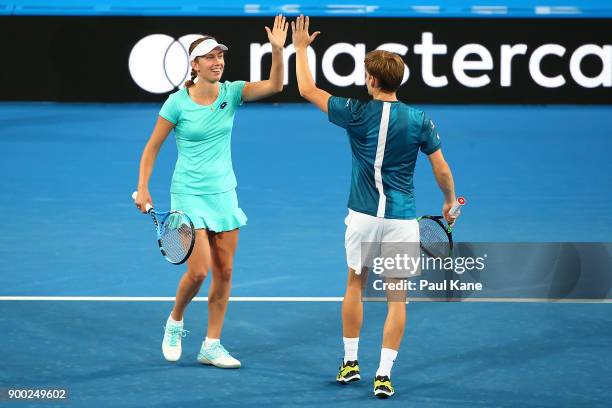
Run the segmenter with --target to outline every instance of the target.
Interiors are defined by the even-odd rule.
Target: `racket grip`
[[[145,206],[145,209],[147,213],[152,207],[151,204],[147,202]],[[137,196],[137,191],[134,191],[132,195],[132,199],[135,200],[136,200]]]
[[[455,216],[458,215],[462,206],[465,205],[466,201],[464,197],[459,197],[456,202],[454,206],[450,209],[449,213],[451,216]]]

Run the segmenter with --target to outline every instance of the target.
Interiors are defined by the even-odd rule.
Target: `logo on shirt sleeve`
[[[431,119],[429,122],[431,131],[434,132],[435,130],[435,125]],[[439,142],[440,138],[440,137],[438,132],[436,130],[436,137]]]
[[[227,102],[223,102],[220,106],[220,109],[224,109],[227,105]]]

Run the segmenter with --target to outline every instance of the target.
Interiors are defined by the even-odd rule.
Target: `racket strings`
[[[420,239],[422,248],[427,254],[433,257],[445,257],[449,255],[451,249],[448,236],[443,227],[437,222],[428,218],[423,218],[419,221]]]
[[[179,263],[185,259],[190,250],[193,238],[193,231],[188,217],[183,214],[177,213],[172,213],[164,221],[161,229],[160,240],[164,252],[164,256],[172,263]]]

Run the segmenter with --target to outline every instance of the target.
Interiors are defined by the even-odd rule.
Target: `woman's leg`
[[[210,237],[211,257],[213,278],[211,284],[208,297],[208,307],[209,313],[208,322],[207,337],[216,339],[220,339],[225,314],[230,293],[233,265],[233,259],[238,243],[239,228],[231,231],[211,234]]]
[[[187,306],[199,291],[207,275],[211,262],[211,251],[209,241],[209,234],[207,230],[203,229],[196,229],[196,238],[193,250],[187,262],[187,270],[182,277],[177,290],[175,303],[171,315],[174,320],[181,321],[185,310]]]

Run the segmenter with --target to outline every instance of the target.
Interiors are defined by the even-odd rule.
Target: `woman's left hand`
[[[265,28],[268,35],[268,38],[273,48],[284,48],[286,40],[288,28],[288,24],[285,17],[281,15],[275,16],[274,25],[271,31],[267,25]]]

